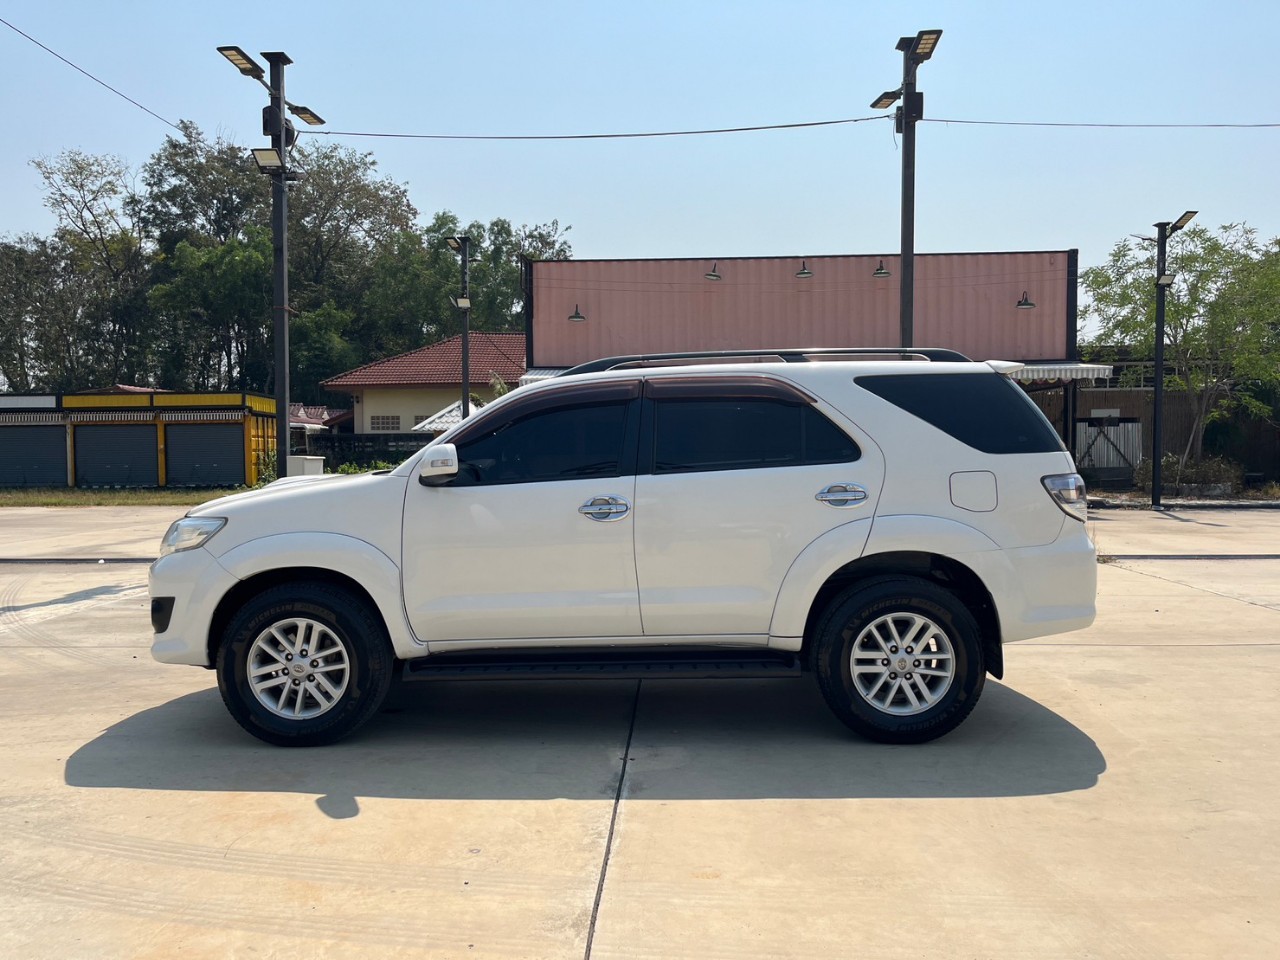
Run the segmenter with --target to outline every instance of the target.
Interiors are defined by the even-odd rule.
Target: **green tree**
[[[1242,408],[1254,415],[1266,415],[1270,408],[1257,398],[1259,392],[1280,383],[1280,251],[1277,241],[1259,243],[1255,229],[1232,223],[1213,231],[1199,226],[1176,233],[1169,243],[1167,268],[1176,278],[1166,297],[1166,340],[1167,388],[1187,404],[1193,426],[1180,462],[1202,459],[1205,426]],[[1127,347],[1136,355],[1147,357],[1154,355],[1155,319],[1154,291],[1155,249],[1123,240],[1114,247],[1106,264],[1085,270],[1081,280],[1090,300],[1081,314],[1099,325],[1090,345],[1091,354],[1105,358],[1112,347]]]
[[[133,214],[132,173],[119,158],[91,155],[73,149],[53,158],[40,158],[32,162],[46,185],[45,203],[57,219],[56,239],[62,244],[65,256],[88,289],[89,296],[77,304],[94,332],[91,340],[102,376],[109,382],[137,382],[149,379],[147,348],[151,332],[146,293],[150,260]]]
[[[183,120],[179,134],[166,138],[136,176],[120,159],[72,151],[32,161],[44,181],[47,205],[58,221],[49,237],[25,236],[0,243],[0,377],[11,390],[72,390],[123,382],[187,389],[268,390],[272,387],[270,181],[250,165],[246,150]],[[294,382],[299,398],[322,399],[318,382],[355,365],[435,342],[461,332],[461,316],[449,299],[458,293],[459,265],[443,238],[465,232],[472,236],[471,292],[473,330],[520,331],[523,323],[522,258],[567,258],[571,251],[558,221],[516,228],[504,218],[465,226],[448,210],[421,224],[406,187],[379,174],[374,156],[309,137],[294,150],[293,164],[305,177],[290,185],[290,288]]]
[[[155,346],[161,358],[160,380],[167,386],[193,389],[266,391],[269,387],[273,355],[269,333],[272,297],[272,248],[269,230],[250,226],[243,239],[235,237],[214,247],[195,246],[184,240],[177,245],[170,262],[170,281],[154,285],[150,292],[150,303],[161,323]]]
[[[448,298],[457,294],[459,272],[456,257],[443,242],[430,243],[420,231],[403,231],[377,249],[371,266],[369,285],[349,332],[350,337],[359,346],[361,361],[398,354],[447,337],[460,331],[460,316]]]
[[[333,397],[319,386],[324,379],[359,365],[362,359],[358,346],[345,337],[353,322],[352,313],[340,310],[330,301],[315,310],[296,315],[290,323],[290,348],[291,392],[293,401],[309,404],[329,403]],[[349,395],[342,395],[342,402],[350,403]]]
[[[376,251],[413,226],[418,215],[405,186],[378,175],[377,164],[371,153],[361,153],[341,146],[308,140],[295,149],[291,163],[304,177],[290,188],[290,290],[296,309],[312,310],[331,300],[344,310],[357,307],[368,285]]]
[[[133,202],[136,216],[144,232],[154,241],[163,255],[170,255],[182,240],[196,246],[224,243],[233,238],[242,237],[250,226],[269,227],[270,205],[270,180],[258,172],[245,149],[219,137],[210,142],[192,121],[180,121],[182,136],[169,136],[143,167],[140,179],[143,189]]]
[[[71,246],[56,237],[46,238],[30,235],[0,245],[0,374],[11,391],[74,391],[110,382],[109,359],[100,349],[94,308],[97,294]]]

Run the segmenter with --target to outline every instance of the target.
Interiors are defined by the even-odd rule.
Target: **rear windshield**
[[[1044,453],[1065,450],[1060,438],[1034,402],[1012,381],[1000,374],[940,374],[901,374],[860,376],[855,379],[859,386],[884,399],[971,447],[990,454]]]

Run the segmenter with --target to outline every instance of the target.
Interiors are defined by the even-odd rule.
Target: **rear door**
[[[761,375],[655,377],[647,381],[636,492],[636,560],[644,632],[651,636],[757,635],[764,643],[781,583],[794,560],[815,539],[838,526],[858,524],[865,545],[884,468],[875,444],[858,442],[846,420],[839,426],[815,399],[786,381]]]

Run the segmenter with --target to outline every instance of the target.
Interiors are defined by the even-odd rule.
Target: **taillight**
[[[1058,506],[1070,517],[1083,522],[1087,516],[1086,484],[1079,474],[1073,473],[1046,476],[1042,478],[1042,484]]]

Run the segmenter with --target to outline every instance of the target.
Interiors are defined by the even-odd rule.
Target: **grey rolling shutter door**
[[[246,482],[244,455],[244,426],[238,423],[219,424],[170,424],[166,426],[166,483],[170,486],[218,486],[241,485]]]
[[[66,427],[48,426],[0,426],[0,487],[65,487],[67,483],[66,454]]]
[[[79,425],[75,429],[76,482],[78,486],[158,486],[157,430],[154,424],[130,424],[126,425]]]

